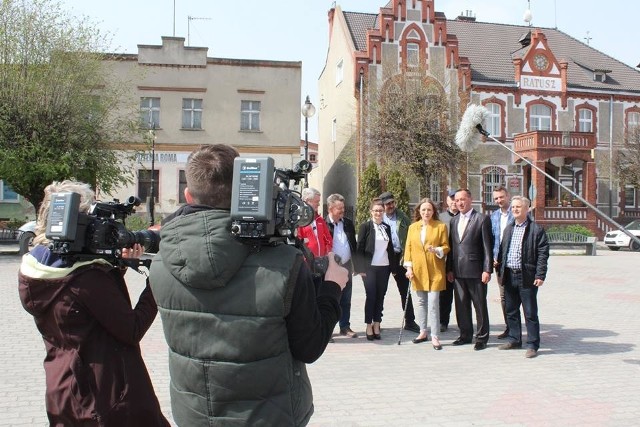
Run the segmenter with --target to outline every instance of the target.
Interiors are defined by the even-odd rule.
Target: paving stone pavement
[[[398,346],[398,337],[401,315],[399,295],[392,278],[386,298],[381,341],[369,342],[364,336],[363,312],[364,292],[361,280],[354,278],[352,328],[361,335],[356,340],[337,335],[322,357],[308,368],[314,390],[315,412],[309,426],[461,426],[465,425],[490,426],[631,426],[640,424],[640,352],[637,347],[638,314],[640,307],[639,253],[605,251],[598,251],[598,256],[557,255],[551,256],[548,280],[540,291],[541,347],[537,359],[524,359],[524,350],[500,351],[496,348],[502,341],[495,338],[503,329],[496,279],[489,284],[489,308],[492,336],[487,350],[477,352],[469,345],[454,347],[450,344],[457,336],[456,324],[440,337],[445,349],[436,352],[429,343],[412,344],[415,333],[405,332]],[[43,343],[30,316],[22,309],[18,297],[16,276],[20,259],[16,254],[0,255],[0,385],[0,426],[47,426],[44,402]],[[170,418],[169,383],[166,346],[159,317],[142,341],[143,354],[164,412]],[[126,275],[134,300],[142,288],[145,278],[130,270]]]

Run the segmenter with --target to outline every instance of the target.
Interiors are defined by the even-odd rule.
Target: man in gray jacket
[[[316,360],[324,351],[340,315],[339,300],[341,292],[347,281],[347,270],[339,266],[331,255],[324,281],[316,288],[300,250],[285,244],[258,247],[244,243],[231,235],[230,209],[234,158],[239,154],[234,148],[221,144],[203,145],[189,156],[186,171],[187,187],[184,192],[187,203],[162,225],[160,249],[151,266],[150,282],[157,303],[169,349],[170,389],[173,419],[180,426],[228,425],[298,426],[307,424],[313,412],[312,391],[305,364]]]

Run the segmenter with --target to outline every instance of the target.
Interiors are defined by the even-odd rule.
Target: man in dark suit
[[[473,336],[473,324],[471,316],[471,302],[476,314],[477,330],[474,350],[482,350],[486,348],[489,336],[489,323],[487,301],[487,285],[490,280],[493,269],[493,238],[490,217],[480,213],[472,208],[472,198],[469,189],[461,189],[456,192],[455,200],[460,213],[451,220],[449,237],[450,245],[450,251],[447,257],[447,281],[455,281],[455,302],[457,323],[460,331],[460,336],[451,344],[460,345],[471,343]]]
[[[357,338],[358,336],[350,327],[350,319],[352,288],[352,275],[353,271],[352,256],[356,250],[356,236],[355,227],[352,221],[344,216],[344,197],[338,193],[330,195],[327,199],[328,215],[324,218],[327,224],[333,240],[333,252],[340,257],[342,265],[349,271],[349,279],[341,294],[340,305],[342,313],[339,322],[340,334],[352,338]]]

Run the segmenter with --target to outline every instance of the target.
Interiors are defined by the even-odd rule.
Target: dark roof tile
[[[454,34],[458,39],[459,55],[470,60],[472,71],[472,81],[482,83],[515,84],[513,58],[524,56],[528,47],[523,48],[518,41],[533,28],[525,26],[468,21],[447,20],[447,34]],[[558,29],[548,28],[539,28],[545,34],[550,49],[558,61],[568,61],[568,87],[576,89],[595,89],[636,92],[640,92],[640,72],[616,59],[585,44]],[[356,49],[363,52],[366,48],[366,30],[377,28],[378,14],[352,12],[343,12]],[[604,82],[594,81],[592,73],[596,70],[610,70]]]

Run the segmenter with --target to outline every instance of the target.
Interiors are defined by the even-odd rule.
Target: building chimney
[[[475,14],[473,14],[472,10],[468,10],[461,12],[461,14],[455,19],[458,21],[462,21],[475,22],[476,20]]]

